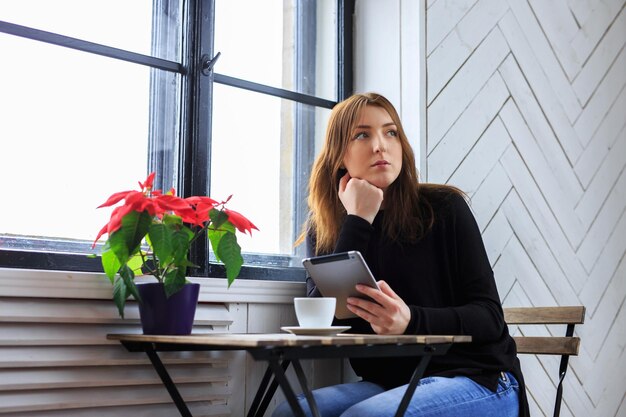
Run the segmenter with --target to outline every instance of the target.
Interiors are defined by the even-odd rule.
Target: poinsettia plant
[[[155,173],[151,173],[144,182],[139,182],[139,190],[114,193],[99,208],[112,206],[124,202],[113,210],[109,221],[99,232],[94,242],[93,247],[104,234],[108,235],[101,253],[103,269],[113,285],[113,297],[121,317],[124,317],[124,309],[127,298],[131,295],[141,302],[134,280],[137,275],[153,275],[163,286],[168,297],[180,290],[186,283],[187,268],[196,266],[189,261],[189,250],[194,241],[206,233],[217,260],[224,263],[229,287],[238,276],[243,262],[240,246],[237,242],[236,231],[251,234],[257,227],[241,214],[225,207],[230,199],[220,202],[205,196],[183,198],[176,196],[173,189],[165,193],[153,189]]]

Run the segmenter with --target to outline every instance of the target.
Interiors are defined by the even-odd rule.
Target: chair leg
[[[557,388],[556,400],[555,402],[554,417],[559,417],[562,399],[562,392],[563,388],[562,384],[566,374],[568,363],[569,355],[562,355],[559,372],[559,382]]]
[[[559,369],[559,380],[558,384],[553,417],[559,417],[562,400],[563,383],[568,367],[569,355],[562,355],[560,364]],[[574,324],[568,324],[566,332],[566,337],[572,337],[574,330]]]

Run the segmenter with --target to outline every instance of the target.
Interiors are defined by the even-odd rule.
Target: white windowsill
[[[97,273],[0,268],[0,297],[66,298],[81,299],[111,299],[112,287],[106,275]],[[293,282],[237,279],[229,289],[226,279],[216,278],[194,278],[189,281],[201,283],[200,302],[245,303],[291,303],[294,297],[305,295],[305,283]],[[153,278],[139,278],[137,282],[153,282]]]

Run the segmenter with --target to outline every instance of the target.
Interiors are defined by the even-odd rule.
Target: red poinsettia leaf
[[[112,213],[110,221],[108,224],[107,232],[109,236],[120,228],[122,224],[122,220],[125,215],[133,211],[132,207],[128,205],[124,205],[116,208]]]
[[[106,232],[109,236],[120,228],[122,224],[122,218],[127,214],[133,210],[131,206],[127,205],[123,205],[115,208],[112,213],[109,221],[99,232],[92,246],[94,248],[96,243]]]
[[[128,194],[125,200],[125,204],[121,207],[127,207],[128,211],[126,212],[135,211],[139,212],[148,211],[151,215],[155,215],[155,210],[154,205],[151,198],[146,196],[143,192],[133,191]]]
[[[212,205],[208,205],[200,204],[196,206],[195,214],[198,221],[198,223],[203,223],[208,220],[209,220],[209,212],[215,207]]]
[[[164,211],[171,211],[177,213],[179,211],[184,211],[192,209],[189,202],[179,197],[172,195],[160,195],[155,198],[155,202],[158,207]]]
[[[171,215],[179,217],[184,223],[189,223],[189,220],[194,220],[195,218],[195,210],[190,206],[187,207],[187,208],[174,211],[170,213]]]
[[[182,213],[177,213],[177,215],[181,217],[182,222],[191,224],[195,225],[199,224],[197,222],[196,214],[195,216],[195,211],[191,211]]]
[[[224,212],[228,215],[228,219],[240,232],[245,233],[247,230],[251,236],[252,229],[259,230],[253,223],[241,214],[235,211],[227,209],[224,209]]]
[[[109,226],[108,222],[107,224],[105,224],[99,232],[92,245],[92,249],[95,248],[97,242],[103,234],[104,235],[107,231]]]
[[[97,207],[99,208],[111,206],[117,203],[123,199],[130,193],[136,192],[134,191],[124,191],[122,192],[115,193],[108,198],[107,201],[99,206]]]
[[[143,184],[141,184],[143,189],[152,189],[155,176],[155,174],[157,173],[153,172],[149,174],[146,180]]]
[[[146,198],[143,192],[137,191],[132,191],[127,194],[127,195],[125,199],[125,204],[127,205],[131,205],[145,198]]]
[[[125,205],[131,206],[134,210],[139,211],[143,211],[147,207],[154,205],[153,198],[149,196],[142,192],[135,192],[128,196],[125,201]]]
[[[209,197],[203,196],[191,196],[193,197],[184,198],[186,199],[184,200],[193,205],[198,205],[200,204],[213,206],[219,204],[217,201]]]

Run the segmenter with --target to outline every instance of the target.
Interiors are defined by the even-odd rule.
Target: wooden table
[[[445,354],[453,343],[464,343],[471,342],[471,336],[437,336],[401,335],[391,336],[352,334],[343,334],[332,336],[297,336],[289,334],[194,334],[187,336],[170,336],[127,334],[110,334],[106,337],[110,340],[119,340],[130,352],[146,352],[182,417],[193,417],[162,362],[157,352],[164,351],[194,351],[247,350],[255,360],[268,362],[267,369],[249,411],[248,416],[262,417],[279,384],[287,400],[295,415],[299,417],[305,415],[297,400],[294,390],[284,374],[291,363],[313,415],[319,417],[318,410],[300,363],[301,359],[321,359],[334,358],[420,356],[419,361],[396,413],[397,417],[403,416],[418,383],[432,356]]]

